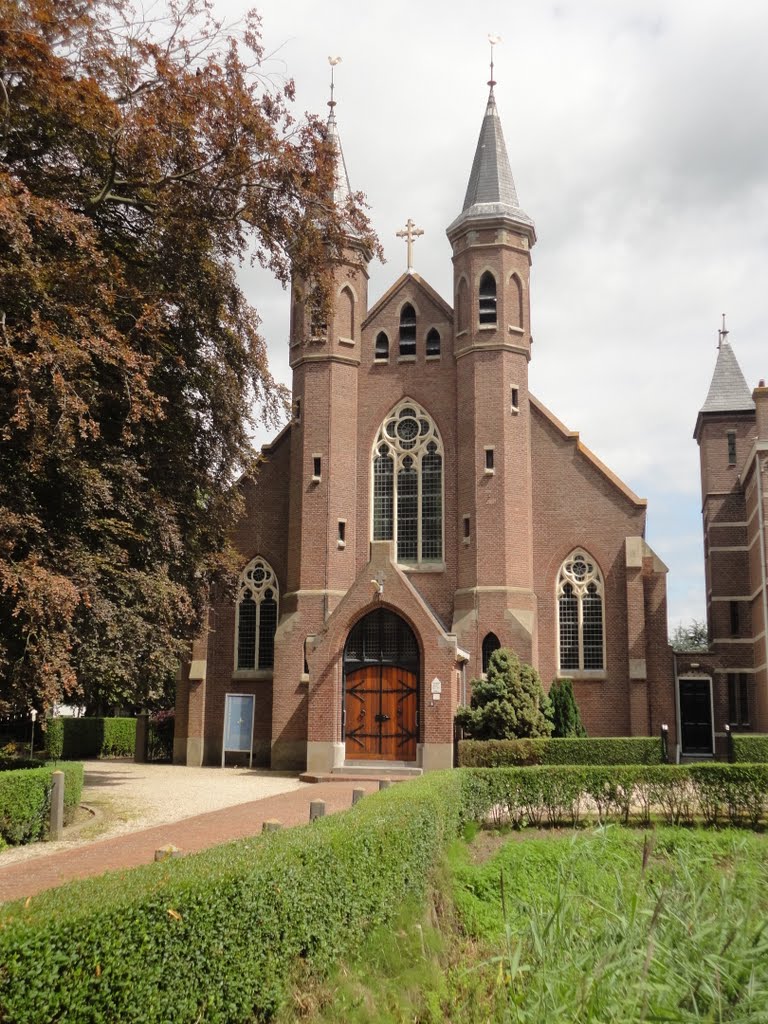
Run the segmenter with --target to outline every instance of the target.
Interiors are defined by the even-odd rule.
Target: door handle
[[[377,714],[375,717],[375,721],[381,723],[385,722],[390,720],[390,716],[386,714]]]

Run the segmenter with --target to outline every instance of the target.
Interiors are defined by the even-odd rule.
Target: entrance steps
[[[311,782],[390,780],[405,780],[418,777],[423,774],[423,769],[410,762],[386,761],[378,762],[368,761],[348,761],[342,766],[335,768],[329,773],[320,774],[305,772],[300,775],[300,781]]]

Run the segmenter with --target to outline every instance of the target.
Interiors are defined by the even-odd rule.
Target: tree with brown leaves
[[[319,119],[291,117],[292,82],[278,88],[263,73],[258,17],[251,13],[235,35],[213,20],[207,0],[168,0],[164,18],[144,23],[124,0],[0,0],[0,702],[46,706],[70,693],[78,699],[141,702],[162,686],[200,625],[208,586],[232,570],[227,534],[239,507],[233,479],[254,466],[249,434],[253,415],[275,422],[286,397],[270,376],[258,319],[238,288],[234,264],[250,255],[285,283],[293,273],[319,282],[350,228],[376,248],[357,195],[343,211],[332,206],[334,158]]]

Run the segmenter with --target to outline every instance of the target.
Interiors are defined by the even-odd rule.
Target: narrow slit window
[[[463,516],[463,536],[465,540],[469,540],[470,538],[471,522],[469,514],[468,515]]]
[[[494,469],[494,448],[485,448],[485,470],[492,472]]]
[[[346,539],[346,520],[338,520],[338,532],[337,536],[338,542],[338,546],[341,548],[345,547]]]
[[[736,461],[736,433],[730,430],[727,434],[728,460],[728,465],[735,465]]]
[[[497,294],[496,281],[493,275],[490,271],[485,271],[480,279],[479,292],[479,323],[482,325],[495,325],[497,322]]]
[[[321,476],[322,466],[322,461],[321,456],[317,455],[313,455],[313,480],[320,480]]]
[[[730,601],[730,630],[731,636],[738,636],[740,633],[740,611],[739,602],[735,601]]]
[[[301,422],[302,403],[301,398],[297,398],[294,402],[294,419],[295,423],[300,424]]]
[[[410,303],[406,303],[402,308],[400,316],[399,339],[399,352],[400,356],[415,356],[416,352],[416,329],[417,325],[415,309]]]
[[[426,355],[429,357],[438,357],[441,353],[441,342],[440,335],[436,328],[432,328],[428,333],[426,339]]]
[[[510,396],[511,410],[515,412],[519,411],[519,390],[515,387],[511,388]]]
[[[377,336],[375,342],[375,359],[378,361],[387,361],[389,358],[389,339],[386,333],[382,331]]]
[[[729,724],[737,726],[748,727],[750,723],[749,704],[749,692],[748,675],[744,673],[733,673],[728,675]]]

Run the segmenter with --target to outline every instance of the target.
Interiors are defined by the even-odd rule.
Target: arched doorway
[[[386,609],[377,609],[360,620],[350,632],[344,651],[344,696],[343,715],[346,759],[351,760],[361,759],[407,761],[416,761],[418,730],[418,693],[419,649],[416,636],[406,622],[393,612]]]

